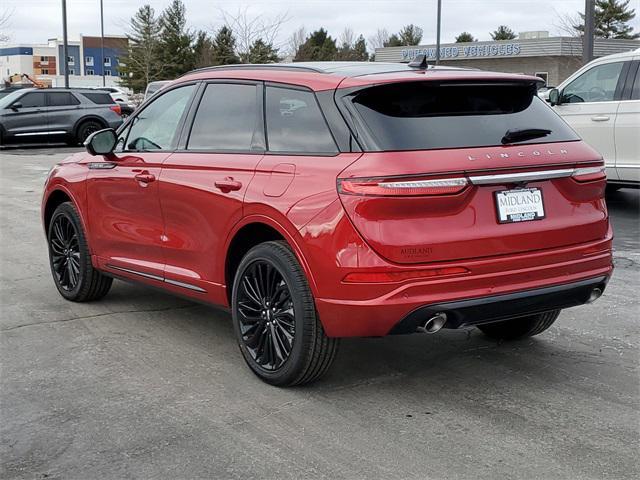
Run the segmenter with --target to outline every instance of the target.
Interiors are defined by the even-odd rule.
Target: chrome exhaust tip
[[[596,301],[602,294],[603,292],[601,288],[594,288],[591,292],[588,299],[586,303],[592,303]]]
[[[437,332],[444,327],[447,320],[447,316],[445,312],[441,312],[436,314],[428,319],[421,325],[417,327],[417,331],[422,333],[433,334]]]

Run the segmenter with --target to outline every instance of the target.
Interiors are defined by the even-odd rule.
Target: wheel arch
[[[107,128],[108,124],[104,119],[97,115],[93,114],[89,114],[81,117],[75,123],[73,127],[72,133],[74,137],[77,137],[79,129],[84,122],[91,121],[95,121],[99,123],[103,128]]]
[[[232,287],[236,272],[241,260],[250,249],[259,244],[268,241],[278,240],[285,241],[292,250],[303,268],[311,289],[314,294],[316,293],[315,283],[303,253],[293,235],[282,225],[270,218],[259,215],[244,218],[241,223],[237,224],[229,236],[225,246],[224,266],[227,301],[231,304]]]
[[[75,196],[72,192],[61,184],[56,184],[46,195],[42,209],[42,219],[45,235],[47,235],[50,222],[54,212],[59,205],[65,202],[71,202],[78,213],[84,231],[88,239],[88,232],[86,220],[77,198]]]

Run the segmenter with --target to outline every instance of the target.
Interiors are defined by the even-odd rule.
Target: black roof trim
[[[316,73],[326,73],[322,69],[309,67],[310,66],[300,66],[293,64],[286,64],[275,63],[271,64],[246,64],[224,65],[204,67],[190,71],[183,75],[184,76],[195,73],[211,71],[226,70],[253,70],[258,69],[281,70],[296,71],[294,70],[306,71]]]

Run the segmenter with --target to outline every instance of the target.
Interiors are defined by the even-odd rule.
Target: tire
[[[85,234],[78,214],[74,206],[68,201],[58,206],[52,215],[47,234],[50,267],[55,284],[59,292],[65,299],[76,302],[86,302],[100,299],[107,294],[112,284],[112,278],[105,275],[93,268]]]
[[[540,334],[551,326],[559,316],[561,310],[555,310],[549,312],[518,318],[477,326],[487,336],[495,339],[506,340],[513,340],[530,337]]]
[[[86,120],[81,123],[76,130],[75,143],[78,144],[83,144],[89,135],[104,128],[103,124],[96,120],[90,120]]]
[[[326,336],[316,312],[313,297],[303,271],[294,254],[284,241],[270,241],[255,246],[242,259],[234,279],[232,294],[232,312],[235,334],[242,354],[247,364],[258,377],[269,384],[281,387],[299,385],[315,381],[327,372],[336,355],[339,340]]]

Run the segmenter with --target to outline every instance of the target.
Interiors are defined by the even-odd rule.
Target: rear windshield
[[[84,92],[81,94],[96,104],[113,104],[114,102],[112,98],[109,93],[103,92]]]
[[[515,129],[543,129],[552,131],[543,137],[523,140],[516,143],[544,143],[579,140],[575,132],[536,95],[534,84],[466,84],[423,82],[405,82],[371,87],[356,93],[350,98],[362,122],[370,134],[377,150],[417,150],[493,146],[500,145],[507,131]]]

